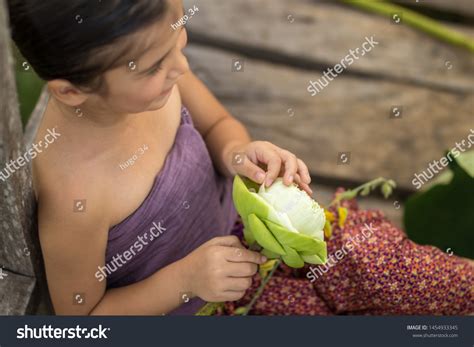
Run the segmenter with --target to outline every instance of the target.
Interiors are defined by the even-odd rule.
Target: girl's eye
[[[161,66],[157,66],[159,67],[156,67],[151,70],[146,74],[148,75],[154,75],[159,71],[161,70]]]

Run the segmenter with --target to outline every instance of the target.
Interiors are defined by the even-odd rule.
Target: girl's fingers
[[[235,292],[233,291],[240,292],[247,290],[251,285],[252,283],[252,278],[250,277],[243,277],[239,278],[229,277],[224,280],[225,282],[225,288],[227,288],[226,292],[228,291]]]
[[[226,251],[226,257],[225,255],[226,261],[239,263],[244,262],[253,263],[258,265],[262,264],[267,260],[264,256],[259,253],[243,248],[237,248],[229,247]]]
[[[235,248],[245,249],[245,248],[242,244],[237,236],[233,235],[227,235],[229,236],[224,236],[216,237],[208,241],[207,242],[206,244],[210,245],[214,245],[230,247]]]
[[[303,190],[310,196],[314,195],[313,194],[313,192],[309,185],[302,181],[301,177],[299,174],[295,174],[295,183],[297,183],[299,187]]]
[[[224,302],[225,301],[235,301],[239,300],[245,295],[246,291],[245,290],[243,291],[225,291],[222,296],[218,301]]]
[[[311,178],[307,166],[301,159],[297,159],[298,171],[304,183],[308,184],[308,186],[311,182]]]
[[[229,263],[227,266],[225,275],[229,277],[237,277],[235,278],[244,277],[250,277],[254,275],[257,271],[259,267],[255,264],[251,263]]]
[[[296,174],[298,170],[298,166],[297,157],[293,154],[290,152],[286,150],[279,149],[278,152],[283,160],[285,169],[285,172],[283,178],[283,183],[287,185],[290,185],[294,180],[295,174]]]
[[[243,159],[241,163],[235,164],[234,163],[234,168],[237,173],[249,178],[255,182],[259,184],[262,184],[265,178],[265,170],[264,170],[254,163],[252,162],[250,158],[247,157]]]
[[[267,166],[267,172],[265,182],[265,187],[269,187],[278,176],[281,166],[282,161],[279,154],[275,150],[267,148],[257,149],[257,160],[266,164]]]

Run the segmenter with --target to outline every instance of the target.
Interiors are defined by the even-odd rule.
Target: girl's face
[[[104,76],[108,89],[108,94],[100,100],[89,100],[102,105],[112,112],[123,114],[138,113],[160,109],[165,105],[179,77],[190,69],[186,58],[182,52],[187,43],[187,35],[184,25],[174,30],[170,25],[175,23],[184,15],[181,5],[181,1],[169,0],[170,7],[165,17],[160,22],[141,32],[137,35],[137,39],[142,40],[152,46],[144,53],[135,59],[131,60],[124,66],[106,72]],[[96,99],[98,95],[91,98]]]

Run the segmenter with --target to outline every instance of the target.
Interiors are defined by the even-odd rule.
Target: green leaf
[[[381,191],[385,199],[387,199],[391,194],[393,190],[390,184],[386,183],[384,183],[381,188]]]
[[[417,243],[434,245],[445,251],[450,247],[456,255],[474,258],[474,231],[474,179],[456,160],[450,163],[450,169],[453,173],[453,178],[449,184],[435,185],[429,189],[416,194],[408,200],[405,207],[404,222],[406,231],[409,237]]]
[[[370,194],[371,188],[370,186],[365,186],[367,187],[364,187],[360,193],[361,196],[368,196]]]
[[[470,150],[472,151],[465,152],[460,154],[456,160],[459,165],[466,173],[470,175],[470,177],[474,178],[474,150]]]
[[[246,307],[242,306],[234,310],[234,315],[241,315],[245,313],[246,313],[247,310]]]
[[[210,303],[207,303],[194,315],[199,316],[211,316],[215,314],[218,309],[224,307],[224,303],[220,302],[216,303],[208,302]]]

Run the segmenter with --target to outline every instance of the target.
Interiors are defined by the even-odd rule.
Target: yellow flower
[[[327,221],[328,220],[330,222],[334,222],[335,220],[335,215],[331,212],[327,210],[324,210],[325,216]]]
[[[262,279],[264,279],[274,266],[275,264],[278,260],[276,259],[272,259],[259,266],[259,273]]]
[[[342,207],[338,207],[338,213],[339,217],[338,224],[340,228],[343,228],[345,224],[345,222],[347,218],[348,212],[347,208]]]

